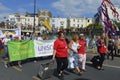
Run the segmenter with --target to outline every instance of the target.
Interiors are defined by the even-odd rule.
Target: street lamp
[[[35,32],[35,21],[36,9],[36,0],[34,0],[34,21],[33,32]]]

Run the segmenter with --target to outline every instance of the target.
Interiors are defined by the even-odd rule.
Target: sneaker
[[[101,70],[101,67],[99,66],[96,68],[99,70]]]
[[[3,65],[6,67],[4,68],[8,68],[8,65],[7,64]]]
[[[22,65],[20,64],[17,65],[20,67],[22,67]]]
[[[64,80],[64,78],[63,74],[58,74],[58,77],[60,80]]]

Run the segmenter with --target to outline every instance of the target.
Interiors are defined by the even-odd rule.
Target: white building
[[[80,28],[84,28],[88,26],[88,25],[93,23],[93,19],[91,18],[69,18],[68,20],[68,24],[69,26],[68,27]]]
[[[93,19],[91,18],[67,18],[69,19],[65,18],[50,18],[49,16],[50,22],[50,24],[52,28],[55,28],[60,29],[61,28],[65,29],[69,27],[70,29],[70,27],[79,28],[84,28],[88,26],[88,25],[93,23]],[[30,26],[33,27],[34,25],[34,14],[32,14],[26,13],[26,15],[22,15],[18,14],[9,15],[8,19],[9,23],[9,24],[13,25],[26,27]],[[39,18],[36,14],[35,19],[35,26],[38,26],[40,21],[39,20],[40,16]]]
[[[63,29],[67,28],[67,18],[50,18],[50,24],[52,28],[59,28],[57,29],[63,28]]]
[[[26,26],[31,25],[29,26],[34,26],[34,16],[29,14],[29,16],[27,13],[27,15],[13,14],[11,16],[10,14],[8,18],[9,24],[19,26]],[[37,27],[38,23],[38,17],[36,15],[35,20],[35,24]]]

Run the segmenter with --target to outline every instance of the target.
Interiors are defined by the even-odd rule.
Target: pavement
[[[68,70],[65,70],[64,75],[64,80],[119,80],[120,78],[120,57],[119,55],[114,58],[114,60],[109,60],[111,59],[107,60],[107,58],[104,63],[104,69],[106,70],[98,70],[93,67],[90,61],[93,56],[97,55],[99,54],[91,53],[87,53],[87,61],[86,66],[87,72],[84,72],[81,76],[74,73]],[[39,69],[41,64],[49,61],[50,59],[50,57],[48,57],[40,58],[39,61],[35,62],[33,60],[25,61],[22,62],[22,67],[20,67],[17,65],[10,66],[9,68],[5,68],[4,63],[6,63],[6,61],[1,58],[2,56],[1,54],[0,56],[0,80],[41,80],[38,76],[37,78],[37,73],[38,73],[40,69]],[[54,63],[53,68],[53,73],[51,77],[52,78],[45,79],[48,80],[60,80],[60,79],[56,77],[56,63]]]

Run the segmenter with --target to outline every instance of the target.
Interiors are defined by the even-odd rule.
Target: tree
[[[92,28],[97,29],[102,29],[103,28],[102,24],[97,24],[91,23],[93,24],[90,24],[86,27],[89,29],[94,29]]]

